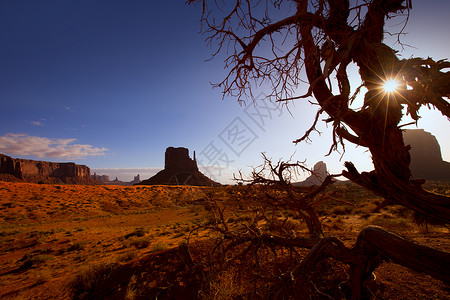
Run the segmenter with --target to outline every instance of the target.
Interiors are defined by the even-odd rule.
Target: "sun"
[[[387,93],[391,93],[396,91],[399,85],[398,81],[394,79],[390,79],[385,81],[382,88]]]

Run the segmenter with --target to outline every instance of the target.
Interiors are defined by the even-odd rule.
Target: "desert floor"
[[[211,233],[202,229],[192,232],[193,228],[209,224],[211,217],[208,208],[208,195],[215,193],[222,202],[231,197],[240,197],[239,187],[208,188],[179,186],[108,186],[58,185],[0,182],[0,299],[70,299],[74,297],[73,288],[80,275],[92,274],[93,269],[108,266],[123,269],[127,283],[113,288],[124,289],[117,298],[140,299],[136,281],[167,275],[167,269],[171,262],[171,256],[179,245],[186,242],[207,242]],[[338,236],[348,247],[353,244],[359,231],[366,225],[375,224],[396,232],[417,242],[450,252],[450,241],[448,228],[438,226],[420,227],[411,223],[407,211],[396,206],[378,213],[371,213],[380,199],[351,184],[338,184],[319,208],[326,235]],[[384,263],[376,270],[377,282],[372,297],[379,299],[450,299],[450,287],[428,276],[411,271],[391,263]],[[227,216],[228,223],[235,224],[247,220],[245,201],[243,205],[231,207]],[[218,284],[214,294],[203,294],[202,298],[236,298],[231,294],[223,293],[231,287]],[[439,193],[450,194],[450,188],[433,185],[429,188]],[[305,226],[298,224],[293,227],[299,234],[306,233]],[[280,219],[289,217],[289,212],[280,212]],[[161,282],[154,278],[155,285]],[[104,282],[114,278],[103,278]],[[163,292],[165,287],[158,287]]]

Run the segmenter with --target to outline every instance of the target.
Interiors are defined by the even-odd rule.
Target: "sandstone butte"
[[[179,147],[180,148],[168,147],[165,152],[165,168],[152,177],[139,183],[141,185],[182,185],[205,186],[219,186],[220,184],[212,180],[200,172],[198,168],[194,151],[194,159],[189,158],[189,151],[187,148]]]
[[[443,160],[440,146],[435,136],[430,133],[425,131],[422,129],[411,129],[403,131],[404,144],[411,146],[410,152],[411,158],[410,168],[413,176],[416,179],[438,180],[445,181],[450,181],[450,163]]]

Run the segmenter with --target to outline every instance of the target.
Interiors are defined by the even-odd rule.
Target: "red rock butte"
[[[59,183],[82,184],[93,184],[94,182],[91,178],[89,166],[79,165],[71,162],[65,163],[60,163],[13,158],[6,155],[0,154],[0,174],[1,179],[9,181],[19,181],[41,183]]]
[[[165,168],[152,177],[139,183],[141,185],[182,185],[205,186],[219,186],[220,184],[212,180],[200,172],[198,169],[194,151],[194,159],[189,158],[189,149],[181,147],[178,148],[170,147],[166,149],[165,156]]]

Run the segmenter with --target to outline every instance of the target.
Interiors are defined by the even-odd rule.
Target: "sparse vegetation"
[[[366,223],[367,226],[369,224],[379,226],[387,229],[390,230],[401,232],[408,231],[414,228],[414,227],[418,228],[412,224],[411,219],[407,219],[403,217],[394,216],[389,214],[383,213],[377,215],[370,219],[371,220]]]
[[[210,296],[214,294],[248,298],[255,290],[255,283],[259,282],[258,289],[268,295],[280,282],[266,276],[280,276],[268,269],[282,270],[297,257],[301,257],[306,254],[300,250],[293,251],[267,247],[258,258],[258,263],[254,264],[253,256],[246,256],[246,268],[238,261],[229,260],[229,266],[224,266],[229,274],[214,271],[213,265],[204,264],[216,255],[209,256],[211,238],[220,239],[223,235],[209,233],[200,226],[205,222],[214,227],[215,221],[211,215],[216,209],[207,202],[203,188],[185,190],[203,199],[201,204],[195,204],[197,216],[187,203],[183,206],[172,206],[169,202],[151,211],[146,205],[127,208],[131,210],[142,209],[142,214],[128,214],[126,209],[121,215],[105,214],[96,198],[109,198],[109,191],[114,196],[118,193],[119,187],[106,192],[102,186],[92,187],[60,186],[58,198],[51,198],[53,186],[46,185],[48,196],[38,189],[42,196],[40,201],[66,201],[74,212],[59,212],[59,206],[47,205],[40,206],[26,193],[34,193],[35,184],[8,184],[8,193],[15,190],[21,206],[0,210],[0,217],[10,214],[9,210],[24,208],[28,206],[38,207],[42,216],[55,212],[47,222],[25,219],[21,223],[11,220],[0,223],[0,258],[4,259],[3,280],[0,284],[0,297],[28,299],[32,297],[62,299],[62,294],[55,295],[56,291],[65,291],[68,284],[78,299],[91,299],[107,290],[130,298],[151,298],[158,294],[171,293],[175,290],[174,283],[184,294]],[[365,225],[379,222],[392,223],[392,230],[422,241],[434,236],[437,247],[448,247],[448,231],[445,227],[429,226],[429,233],[409,222],[410,212],[399,207],[389,207],[374,213],[372,200],[374,196],[351,184],[339,184],[331,187],[326,193],[333,193],[333,199],[325,198],[317,204],[322,210],[319,216],[326,233],[353,241],[359,229]],[[225,207],[224,219],[231,230],[255,230],[255,226],[264,232],[279,235],[302,237],[307,233],[307,228],[294,210],[283,208],[265,207],[268,219],[257,219],[259,223],[254,223],[256,208],[261,207],[261,202],[256,201],[271,190],[261,186],[249,189],[245,186],[217,188],[207,192],[216,199],[218,207]],[[331,291],[331,282],[346,279],[341,265],[329,264],[312,277],[321,292]],[[444,286],[438,281],[433,281],[433,288],[423,286],[425,280],[408,279],[411,284],[402,282],[413,294],[422,295],[420,290],[444,291]],[[395,288],[393,282],[401,282],[405,273],[398,273],[397,277],[383,282],[387,294]],[[347,215],[333,216],[333,207],[341,205],[351,207],[352,211]],[[142,265],[151,265],[165,259],[166,255],[172,255],[170,264],[141,270]],[[376,272],[379,279],[396,272],[396,266],[391,264],[385,269]],[[178,251],[187,244],[191,254],[192,264]],[[158,192],[158,188],[146,187],[146,189],[135,188],[137,195],[147,201],[139,192]],[[235,252],[230,250],[228,259],[232,258],[252,248],[237,248]],[[395,226],[402,226],[405,219],[411,227],[403,232]],[[138,201],[134,194],[127,194],[129,203]],[[84,194],[93,200],[88,204],[82,198]],[[1,194],[0,190],[0,207],[6,197]],[[261,276],[262,281],[255,281],[254,274]],[[102,190],[102,196],[96,196],[96,190]],[[32,286],[29,290],[20,289],[25,285]],[[113,286],[120,286],[122,292],[114,290]],[[183,281],[169,280],[182,276]],[[237,271],[242,273],[243,277],[235,276]],[[361,218],[367,211],[369,218]],[[28,279],[23,279],[19,274],[25,274]],[[14,259],[7,259],[13,255],[19,255]],[[325,273],[328,281],[323,281]],[[225,286],[229,290],[220,290]],[[195,292],[188,287],[195,287]],[[198,245],[197,240],[204,241]],[[126,273],[122,268],[128,268]]]
[[[148,238],[142,237],[140,238],[134,238],[130,240],[130,246],[134,246],[135,248],[140,249],[147,248],[150,244],[150,242]]]
[[[69,243],[67,251],[77,251],[84,250],[85,246],[85,243],[81,242],[73,242],[75,243],[71,242],[73,243]]]
[[[19,270],[24,270],[37,267],[38,266],[48,261],[49,260],[53,259],[53,256],[45,254],[36,253],[30,252],[32,253],[28,253],[21,258],[18,262],[20,262]]]
[[[35,282],[36,285],[40,285],[45,283],[49,281],[51,277],[51,275],[49,271],[47,270],[43,270],[39,272]]]
[[[345,215],[349,214],[352,210],[353,208],[349,206],[339,205],[340,206],[336,206],[332,209],[331,213],[335,215]]]
[[[127,262],[132,260],[137,257],[138,253],[135,251],[129,251],[125,253],[118,256],[116,259],[117,262]]]
[[[141,227],[140,227],[138,228],[137,228],[132,232],[128,234],[125,235],[124,238],[127,239],[134,236],[137,237],[142,237],[147,233],[145,229]]]
[[[157,252],[162,251],[168,248],[168,244],[163,242],[160,242],[156,243],[156,244],[152,246],[151,251],[153,252]]]

